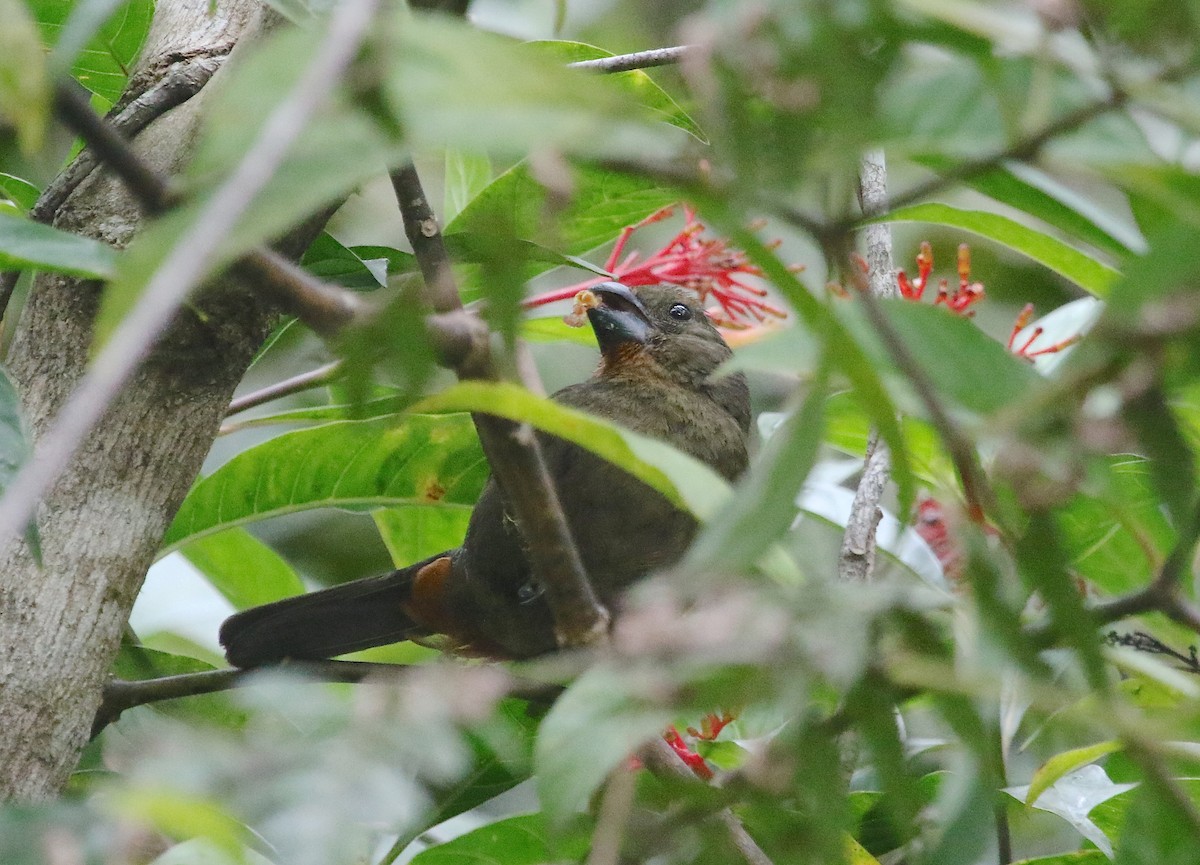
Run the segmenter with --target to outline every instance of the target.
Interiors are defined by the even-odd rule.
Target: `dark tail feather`
[[[233,615],[222,624],[219,636],[229,662],[235,667],[246,668],[280,661],[288,658],[312,660],[329,658],[352,651],[398,642],[426,632],[405,613],[404,604],[409,601],[414,577],[421,568],[439,556],[435,556],[406,568],[376,577],[364,579],[249,609]]]

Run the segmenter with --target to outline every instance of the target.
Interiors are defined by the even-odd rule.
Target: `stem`
[[[684,45],[649,50],[627,54],[569,63],[568,68],[608,73],[615,73],[679,63],[692,47]]]
[[[302,392],[331,383],[343,375],[343,362],[335,361],[312,370],[236,398],[230,404],[226,416],[230,416],[280,398]]]

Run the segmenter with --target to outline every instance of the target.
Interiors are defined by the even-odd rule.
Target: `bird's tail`
[[[349,652],[402,641],[429,632],[409,617],[406,607],[411,599],[414,581],[420,569],[440,557],[435,557],[381,576],[356,581],[242,611],[228,618],[221,626],[219,637],[229,662],[236,667],[247,668],[289,659],[325,659]]]

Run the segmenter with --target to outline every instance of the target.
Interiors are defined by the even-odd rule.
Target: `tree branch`
[[[139,680],[114,679],[105,684],[101,704],[94,719],[91,734],[92,739],[129,709],[164,701],[227,691],[244,685],[248,678],[263,674],[264,668],[248,669],[227,668]],[[411,667],[403,664],[337,660],[310,661],[288,660],[268,669],[295,672],[316,682],[337,683],[359,683],[367,679],[394,680],[407,674]],[[514,676],[508,694],[532,700],[542,699],[562,692],[563,686]]]
[[[472,416],[490,466],[505,494],[526,545],[533,574],[543,587],[555,621],[556,640],[563,647],[592,645],[606,637],[611,618],[590,584],[533,429],[527,425],[479,413]],[[408,163],[390,175],[406,229],[426,283],[427,302],[440,314],[462,313],[462,305],[441,231],[420,183],[415,167]],[[495,378],[490,355],[475,355],[472,364],[460,363],[453,366],[460,378]]]
[[[890,471],[890,452],[875,430],[871,430],[861,478],[857,487],[844,534],[839,559],[839,578],[846,581],[867,582],[872,578],[876,558],[877,530],[882,514],[879,505]],[[866,291],[877,297],[893,297],[896,292],[890,227],[884,224],[870,224],[864,230],[868,270]],[[871,217],[887,210],[887,175],[884,154],[880,151],[864,155],[860,171],[859,196],[864,216]]]
[[[613,56],[575,62],[568,64],[568,68],[607,73],[616,73],[674,64],[680,62],[685,55],[692,50],[692,46],[682,45],[648,50],[629,54]]]
[[[227,417],[284,397],[325,385],[337,380],[343,373],[343,365],[341,361],[333,361],[315,369],[305,372],[239,397],[231,401],[227,413]]]
[[[84,438],[101,417],[128,377],[133,373],[192,288],[202,278],[216,249],[275,171],[323,98],[330,92],[354,58],[374,16],[375,0],[348,0],[332,10],[327,33],[294,88],[269,115],[253,145],[225,183],[217,189],[199,215],[186,243],[176,244],[147,283],[137,306],[123,319],[36,446],[33,453],[0,500],[0,538],[12,538],[23,530],[42,496],[48,490]]]

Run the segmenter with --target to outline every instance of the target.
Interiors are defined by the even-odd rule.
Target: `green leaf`
[[[666,91],[661,88],[644,70],[632,70],[625,72],[609,74],[605,77],[619,84],[634,98],[666,122],[687,132],[703,144],[708,144],[709,140],[697,124]],[[549,56],[557,58],[563,64],[615,56],[611,53],[589,44],[569,41],[549,40],[530,43],[533,47],[544,50]]]
[[[64,3],[59,0],[31,0],[30,5],[47,42],[55,47],[51,55],[51,64],[57,75],[69,71],[82,85],[111,104],[116,102],[125,88],[129,73],[148,34],[154,11],[154,0],[86,0],[76,3]]]
[[[589,165],[576,166],[573,171],[572,196],[560,212],[551,237],[542,237],[546,232],[545,209],[548,203],[546,188],[533,177],[527,164],[520,163],[494,180],[446,227],[447,243],[453,248],[457,234],[473,234],[486,237],[503,230],[517,239],[527,240],[541,247],[557,250],[566,256],[578,256],[614,240],[624,228],[675,202],[678,194],[639,177],[611,172]],[[545,271],[555,262],[532,258],[524,263],[524,273],[528,279]]]
[[[528,814],[496,821],[438,846],[427,849],[412,859],[412,865],[541,865],[548,862],[581,861],[588,851],[587,837],[578,834],[565,841],[557,836],[551,836],[545,825],[545,818],[540,814]]]
[[[1075,852],[1028,859],[1023,859],[1013,863],[1013,865],[1108,865],[1111,861],[1106,854],[1098,850],[1085,850]]]
[[[413,406],[415,412],[481,412],[531,424],[538,429],[579,445],[623,469],[702,519],[708,518],[728,494],[728,484],[708,466],[662,442],[621,428],[608,422],[537,396],[515,385],[483,382],[462,382]]]
[[[528,340],[538,342],[569,342],[594,348],[598,345],[594,333],[589,327],[574,327],[566,324],[561,316],[552,316],[548,317],[526,318],[521,322],[521,336]]]
[[[917,222],[944,225],[977,234],[1020,253],[1044,265],[1097,297],[1105,297],[1113,284],[1120,276],[1119,272],[1055,238],[1006,217],[983,211],[965,210],[938,203],[926,203],[898,209],[874,221],[883,222]]]
[[[239,454],[194,487],[185,500],[164,539],[163,551],[170,551],[195,538],[260,519],[320,507],[361,508],[420,503],[429,506],[474,505],[488,472],[469,418],[464,415],[434,417],[415,415],[329,423],[308,429],[286,433]]]
[[[18,269],[30,267],[89,278],[106,279],[112,276],[118,256],[115,250],[99,241],[73,234],[24,218],[0,214],[0,269]]]
[[[579,155],[636,156],[662,152],[678,139],[617,82],[566,67],[542,51],[446,16],[393,16],[382,81],[386,100],[414,149],[451,147],[519,159],[536,150],[558,149]]]
[[[40,190],[33,184],[23,179],[10,174],[0,172],[0,194],[15,204],[23,211],[27,211],[34,206],[40,194]]]
[[[449,549],[459,546],[464,538],[471,512],[471,508],[446,506],[435,508],[417,505],[374,510],[372,516],[395,565],[403,567]]]
[[[1145,243],[1134,228],[1129,227],[1098,203],[1059,182],[1035,167],[1024,163],[1011,162],[987,172],[970,176],[961,182],[997,201],[1022,211],[1057,229],[1121,259],[1144,248]],[[911,157],[915,162],[940,172],[953,168],[958,162],[939,154],[922,154]]]
[[[663,681],[643,670],[622,669],[603,664],[591,668],[576,680],[555,703],[542,723],[534,751],[535,778],[542,807],[551,826],[560,826],[586,807],[588,801],[610,772],[630,756],[641,744],[662,733],[672,718],[672,711],[655,698],[662,696]]]
[[[300,263],[314,275],[345,287],[373,289],[387,286],[388,260],[383,257],[367,260],[354,250],[345,246],[326,231],[322,231],[306,250]]]
[[[1114,865],[1192,865],[1196,862],[1198,826],[1195,821],[1195,806],[1183,807],[1172,790],[1165,789],[1161,782],[1146,780],[1134,793],[1120,837],[1115,845],[1116,851]]]
[[[455,149],[448,149],[445,154],[445,187],[442,220],[443,224],[448,224],[493,180],[492,162],[486,155]]]
[[[42,147],[47,122],[50,112],[50,82],[36,25],[30,16],[30,10],[22,0],[0,0],[0,73],[0,118],[16,129],[17,143],[25,154],[32,155]]]
[[[769,440],[763,453],[740,482],[722,510],[715,515],[687,553],[685,564],[705,572],[736,571],[758,559],[793,523],[797,510],[795,501],[812,467],[823,438],[827,370],[823,367],[801,407],[791,415]]]
[[[1043,792],[1065,775],[1106,755],[1121,749],[1124,745],[1118,740],[1111,740],[1092,745],[1074,749],[1060,753],[1049,759],[1038,768],[1031,781],[1025,800],[1026,805],[1033,805]]]
[[[242,528],[231,528],[218,533],[197,538],[179,550],[189,562],[204,574],[208,581],[239,610],[268,603],[302,593],[306,590],[303,582],[287,562],[268,546]]]
[[[970,320],[933,306],[896,298],[880,300],[884,314],[903,337],[908,350],[940,394],[969,410],[985,416],[1028,397],[1032,390],[1042,384],[1042,379],[1029,365],[1017,358]],[[842,317],[863,346],[870,350],[876,369],[894,371],[900,380],[905,377],[860,310],[853,306],[844,309]]]

